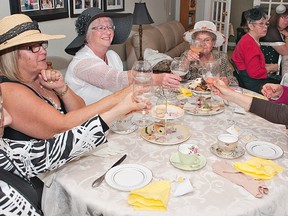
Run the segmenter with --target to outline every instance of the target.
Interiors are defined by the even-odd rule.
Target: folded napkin
[[[175,197],[184,195],[193,191],[193,186],[192,186],[190,181],[189,178],[178,177],[176,182],[175,183],[174,187],[172,187],[172,193]]]
[[[165,211],[167,206],[168,201],[170,192],[170,181],[166,180],[158,180],[160,181],[153,182],[142,188],[135,190],[131,191],[128,198],[128,204],[133,205],[135,210],[156,210]]]
[[[192,91],[189,89],[183,87],[179,87],[179,90],[181,94],[178,96],[182,98],[191,97],[192,95]]]
[[[249,160],[245,162],[237,162],[232,165],[239,171],[251,176],[255,179],[262,180],[270,179],[275,175],[284,170],[284,168],[271,160],[254,157]]]
[[[264,181],[258,181],[252,178],[252,177],[238,171],[231,165],[225,161],[216,161],[212,166],[214,172],[218,174],[236,184],[241,186],[247,190],[250,193],[257,198],[262,198],[264,194],[268,194],[268,189]]]

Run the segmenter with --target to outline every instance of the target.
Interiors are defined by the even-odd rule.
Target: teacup
[[[236,147],[237,149],[238,141],[238,137],[234,135],[230,134],[222,134],[218,136],[218,148],[221,149],[223,154],[230,154],[235,151]]]
[[[178,152],[179,158],[181,163],[185,165],[194,166],[200,163],[199,155],[198,151],[199,149],[198,145],[194,144],[190,144],[184,143],[185,144],[180,144],[178,148]]]

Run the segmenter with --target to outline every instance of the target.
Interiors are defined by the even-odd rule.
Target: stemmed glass
[[[4,115],[3,104],[3,100],[1,88],[1,84],[0,87],[0,137],[3,137],[4,131]]]
[[[202,78],[204,79],[208,86],[211,90],[211,101],[214,99],[215,95],[214,95],[212,90],[213,82],[218,79],[220,78],[221,70],[220,63],[220,59],[215,59],[215,60],[203,62],[201,62],[202,67],[201,70],[202,74]]]
[[[133,96],[136,101],[141,102],[146,102],[150,101],[151,97],[153,96],[153,92],[152,73],[153,72],[151,64],[147,61],[137,61],[133,64],[132,68],[133,78]],[[152,120],[148,118],[146,109],[143,109],[141,118],[137,118],[136,116],[134,120],[133,120],[136,125],[144,127],[153,124]]]
[[[192,38],[190,42],[190,50],[196,53],[200,54],[202,52],[203,48],[203,42],[200,40],[194,39]],[[191,64],[196,65],[200,64],[199,63],[199,61],[195,61]]]
[[[172,61],[170,67],[170,69],[172,73],[179,76],[184,80],[186,75],[189,71],[189,65],[190,63],[186,57],[175,57]]]

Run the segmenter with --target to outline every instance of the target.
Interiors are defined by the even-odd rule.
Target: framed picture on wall
[[[10,10],[11,14],[22,13],[23,13],[29,16],[33,20],[35,20],[39,22],[65,18],[69,17],[68,6],[68,0],[9,0],[10,4]]]
[[[92,7],[97,7],[101,9],[102,11],[102,0],[70,0],[70,17],[76,17],[82,13],[85,9]]]
[[[125,0],[104,0],[104,11],[124,11],[125,9],[125,3],[124,5],[125,1],[124,3]]]

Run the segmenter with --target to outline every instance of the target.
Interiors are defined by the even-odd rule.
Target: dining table
[[[288,141],[287,130],[284,125],[275,124],[251,113],[242,110],[234,104],[226,102],[223,111],[209,115],[193,114],[186,112],[181,116],[170,121],[176,124],[188,128],[189,133],[188,138],[180,142],[198,144],[199,151],[205,159],[205,163],[200,169],[190,170],[181,169],[171,162],[171,156],[176,154],[180,143],[176,142],[163,144],[151,141],[143,138],[143,128],[139,128],[129,134],[121,134],[108,131],[107,137],[109,141],[97,149],[67,164],[46,176],[45,186],[42,202],[45,215],[62,215],[79,216],[87,215],[120,216],[185,216],[189,215],[198,216],[288,216],[288,161],[287,157],[288,151]],[[129,192],[114,188],[104,180],[98,187],[92,187],[92,182],[107,171],[123,154],[127,154],[127,158],[120,164],[141,165],[150,170],[152,174],[151,182],[166,180],[171,181],[171,190],[166,211],[136,210],[128,203]],[[271,160],[285,169],[265,182],[269,190],[268,194],[260,198],[256,198],[244,188],[215,173],[211,166],[218,161],[225,161],[230,164],[246,161],[256,156],[247,151],[247,145],[254,140],[273,144],[283,149],[283,155]],[[238,145],[244,152],[240,155],[230,158],[220,157],[212,151],[212,146],[216,144],[218,135],[228,133],[227,128],[236,127],[240,129]],[[182,196],[174,196],[172,188],[179,178],[189,179],[193,189]],[[247,90],[243,89],[242,94],[252,94]]]

